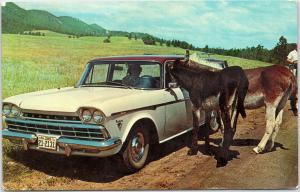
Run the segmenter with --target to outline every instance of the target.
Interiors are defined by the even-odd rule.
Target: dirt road
[[[231,150],[233,158],[225,167],[216,168],[216,159],[212,156],[203,155],[199,151],[198,155],[190,157],[186,155],[188,149],[186,146],[187,135],[181,136],[172,141],[166,143],[157,147],[151,153],[151,159],[144,169],[135,174],[127,175],[123,175],[119,173],[115,158],[102,159],[82,157],[67,157],[33,151],[27,152],[17,150],[13,150],[6,153],[7,162],[4,166],[4,187],[8,190],[25,189],[46,190],[56,190],[60,189],[67,190],[93,190],[116,189],[229,189],[266,189],[293,188],[298,185],[298,159],[297,117],[293,116],[291,111],[288,111],[286,106],[281,128],[277,137],[274,151],[257,155],[252,152],[252,148],[256,146],[264,133],[265,122],[264,121],[264,109],[248,111],[246,120],[239,119],[238,129]],[[211,144],[215,146],[220,142],[220,134],[214,134],[211,140]],[[199,140],[199,144],[204,143]]]

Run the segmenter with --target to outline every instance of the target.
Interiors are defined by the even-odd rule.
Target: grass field
[[[74,85],[77,81],[82,72],[85,65],[90,59],[101,56],[127,55],[136,54],[185,54],[185,49],[157,45],[157,46],[144,45],[141,40],[130,40],[124,37],[111,37],[111,43],[107,44],[103,43],[104,37],[92,37],[70,38],[65,35],[46,31],[42,31],[47,36],[37,36],[4,34],[2,36],[2,83],[2,92],[3,98],[22,93],[52,88],[70,86]],[[23,158],[22,152],[19,147],[15,147],[6,140],[3,140],[3,159],[4,181],[20,181],[24,179],[26,175],[31,171],[28,167],[22,164],[15,164],[11,157]],[[251,68],[261,66],[269,65],[268,63],[231,57],[216,55],[212,55],[211,57],[227,60],[230,65],[239,65],[245,68]],[[70,178],[66,178],[66,182],[70,182]],[[31,161],[26,158],[26,162]]]
[[[47,36],[35,36],[7,34],[2,34],[2,47],[3,55],[2,64],[3,86],[2,92],[3,98],[22,93],[51,88],[70,86],[74,85],[79,78],[84,66],[90,59],[101,56],[125,55],[138,54],[184,54],[186,50],[178,48],[156,45],[157,46],[144,45],[141,40],[129,40],[125,37],[111,37],[111,43],[103,43],[104,37],[92,37],[68,38],[68,36],[48,31],[42,31]],[[210,56],[213,57],[228,60],[230,65],[239,65],[245,68],[252,68],[258,66],[264,66],[269,64],[263,62],[231,57],[216,55]]]

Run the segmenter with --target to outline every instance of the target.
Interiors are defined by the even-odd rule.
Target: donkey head
[[[176,59],[173,63],[169,63],[167,66],[167,68],[168,72],[172,73],[173,72],[174,73],[179,67],[180,63],[180,59]]]

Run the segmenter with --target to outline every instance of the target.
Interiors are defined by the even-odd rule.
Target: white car
[[[18,95],[7,98],[3,101],[3,112],[6,128],[2,131],[3,137],[8,139],[12,142],[23,146],[25,150],[29,149],[60,154],[104,157],[119,154],[123,157],[124,164],[129,171],[135,171],[143,167],[147,158],[149,150],[149,144],[163,143],[192,129],[191,103],[187,92],[176,85],[166,73],[165,67],[168,62],[173,62],[176,58],[184,59],[184,56],[171,55],[144,55],[140,56],[129,56],[100,58],[92,60],[87,64],[81,78],[75,87],[58,88]],[[201,116],[203,125],[205,117],[204,111]]]

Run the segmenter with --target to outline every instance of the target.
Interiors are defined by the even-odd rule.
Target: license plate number
[[[58,140],[54,137],[45,136],[39,135],[38,138],[38,146],[39,148],[43,148],[47,149],[56,150],[56,140]]]

